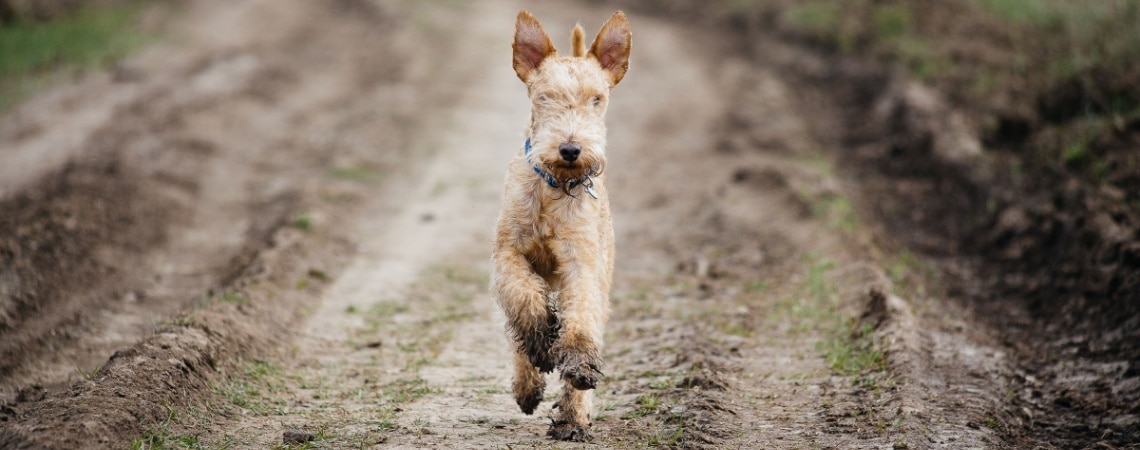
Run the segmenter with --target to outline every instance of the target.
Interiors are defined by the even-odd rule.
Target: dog
[[[526,86],[532,109],[524,144],[509,164],[492,255],[491,293],[507,317],[507,333],[514,346],[514,377],[511,390],[521,411],[530,416],[542,400],[546,383],[543,374],[558,369],[564,386],[547,436],[558,440],[581,441],[589,439],[592,392],[603,375],[602,348],[614,262],[614,235],[605,182],[606,129],[604,119],[611,90],[622,80],[628,69],[632,37],[628,20],[621,10],[611,15],[587,50],[583,28],[579,24],[572,30],[572,56],[559,56],[539,20],[525,10],[517,15],[513,47],[513,69]]]

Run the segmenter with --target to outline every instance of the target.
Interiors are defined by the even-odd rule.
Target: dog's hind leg
[[[570,380],[565,380],[563,386],[561,396],[555,406],[557,411],[548,432],[548,436],[554,439],[566,441],[585,441],[590,439],[590,414],[593,392],[592,390],[582,390],[574,387]]]

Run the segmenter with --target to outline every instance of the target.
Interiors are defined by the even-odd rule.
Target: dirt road
[[[0,202],[14,214],[1,218],[0,254],[9,269],[0,272],[3,404],[0,408],[0,446],[191,448],[264,448],[279,445],[287,428],[313,433],[315,448],[564,448],[545,438],[550,400],[533,417],[520,414],[509,394],[509,360],[501,317],[486,291],[490,243],[506,161],[520,150],[529,104],[508,58],[514,15],[520,7],[533,10],[563,49],[575,21],[594,31],[614,5],[495,1],[465,2],[204,0],[152,13],[169,25],[171,37],[125,62],[113,74],[95,75],[32,100],[3,119],[1,142],[22,166],[4,166]],[[838,169],[843,109],[787,74],[824,65],[817,55],[775,41],[756,59],[728,35],[661,17],[634,15],[632,70],[615,92],[608,115],[610,134],[608,174],[618,243],[612,318],[607,333],[607,376],[597,395],[593,446],[601,448],[674,447],[741,448],[978,448],[1016,445],[1009,427],[1032,425],[1005,401],[1018,370],[994,334],[946,299],[932,265],[915,254],[878,247],[863,182]]]

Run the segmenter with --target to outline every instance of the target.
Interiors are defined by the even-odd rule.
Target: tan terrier
[[[613,270],[614,238],[610,209],[604,181],[606,134],[604,119],[610,92],[626,74],[631,46],[629,21],[619,10],[604,24],[587,52],[583,28],[578,24],[572,31],[573,55],[560,57],[540,23],[527,10],[518,13],[513,48],[513,67],[526,86],[533,107],[526,142],[509,164],[493,254],[491,292],[507,317],[507,332],[515,345],[513,394],[523,413],[532,414],[544,396],[545,380],[542,374],[559,368],[564,385],[548,435],[559,440],[589,440],[591,395],[602,374],[601,352]]]

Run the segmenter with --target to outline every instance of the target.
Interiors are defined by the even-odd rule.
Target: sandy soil
[[[813,51],[773,39],[756,51],[730,29],[714,31],[670,14],[633,14],[634,59],[610,106],[610,185],[618,243],[612,319],[607,332],[607,377],[598,389],[593,443],[568,445],[545,439],[550,401],[533,417],[520,414],[509,394],[510,369],[502,318],[487,293],[490,238],[506,163],[520,147],[529,104],[509,64],[509,44],[517,9],[534,11],[562,48],[575,21],[594,31],[616,6],[610,4],[489,1],[471,2],[202,0],[153,12],[169,24],[170,36],[106,74],[95,74],[32,99],[0,120],[0,145],[13,163],[0,171],[0,235],[0,447],[59,448],[265,448],[280,445],[287,429],[312,433],[311,448],[681,447],[686,448],[1003,448],[1073,444],[1025,434],[1048,408],[1024,408],[1010,399],[1027,377],[1001,336],[943,285],[954,269],[883,241],[892,230],[873,195],[885,191],[860,171],[836,166],[850,161],[848,90],[821,82],[833,67]],[[954,128],[951,112],[923,110],[951,124],[942,148],[951,159],[978,144]],[[1128,440],[1136,417],[1121,414],[1104,421],[1108,448]]]

